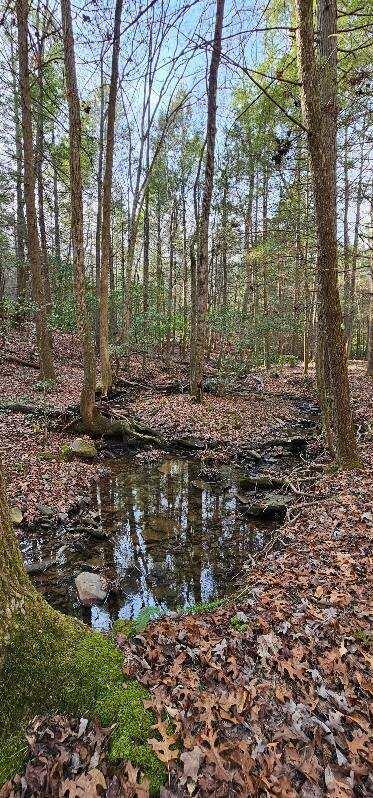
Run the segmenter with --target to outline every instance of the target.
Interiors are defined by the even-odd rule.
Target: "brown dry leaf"
[[[13,791],[13,783],[11,779],[10,781],[6,782],[0,789],[0,798],[11,798]]]
[[[369,752],[369,746],[370,738],[369,734],[355,734],[352,741],[347,741],[347,745],[349,749],[353,754],[357,754],[359,752],[363,752],[366,756]]]
[[[184,776],[183,776],[185,780],[190,779],[194,784],[196,783],[201,763],[204,758],[204,754],[200,747],[195,745],[192,750],[183,752],[180,757],[183,763],[184,772]]]
[[[149,790],[149,780],[141,774],[140,769],[132,765],[132,763],[128,761],[125,766],[125,774],[127,778],[127,782],[122,782],[122,791],[118,794],[124,798],[149,798],[150,793]]]
[[[303,752],[301,754],[294,746],[288,746],[286,749],[286,757],[294,767],[318,785],[322,773],[322,769],[315,755],[311,746],[306,746]]]
[[[162,738],[161,740],[153,738],[148,741],[150,746],[153,748],[159,759],[167,765],[173,760],[178,759],[180,751],[170,748],[175,745],[178,739],[177,735],[168,735],[167,731],[166,724],[161,721],[159,721],[157,725],[152,728],[158,731]]]
[[[95,768],[85,773],[81,774],[77,780],[67,779],[61,784],[60,793],[61,798],[87,798],[96,798],[101,794],[97,790],[98,786],[106,790],[106,781],[101,771]]]

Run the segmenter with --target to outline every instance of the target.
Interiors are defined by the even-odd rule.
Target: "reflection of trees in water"
[[[121,603],[133,606],[140,601],[144,604],[166,604],[170,607],[201,601],[210,596],[216,585],[222,593],[229,587],[229,578],[240,570],[251,547],[254,531],[250,533],[250,526],[241,515],[233,492],[201,481],[200,475],[201,465],[198,460],[169,460],[158,467],[146,465],[134,470],[133,461],[124,465],[116,477],[101,481],[98,498],[104,530],[115,534],[116,545],[104,545],[102,553],[106,567],[115,568],[116,554],[123,558],[123,552],[128,553],[129,563],[123,562],[122,595],[113,600],[113,612],[117,613]],[[124,525],[121,532],[116,529],[119,517]],[[117,558],[116,569],[120,568]],[[111,512],[116,508],[116,515]],[[120,553],[121,541],[123,549]]]

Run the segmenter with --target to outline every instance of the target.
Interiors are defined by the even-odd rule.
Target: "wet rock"
[[[95,444],[90,439],[84,438],[75,438],[68,446],[64,448],[64,453],[67,454],[74,455],[83,459],[91,459],[97,456],[97,450]]]
[[[103,602],[107,596],[108,590],[105,578],[97,574],[85,571],[80,573],[74,580],[80,602],[85,606],[91,606],[97,602]]]
[[[50,506],[41,503],[39,504],[38,504],[37,508],[41,516],[43,516],[47,518],[51,518],[54,516],[55,512],[54,508]]]
[[[258,462],[262,461],[263,457],[262,456],[258,451],[254,450],[247,450],[245,453],[246,456],[251,458],[252,459],[256,462]]]
[[[18,525],[22,523],[23,519],[23,514],[20,508],[16,506],[10,508],[10,518],[13,525]]]
[[[205,447],[205,443],[197,439],[193,438],[189,436],[183,436],[175,439],[174,442],[175,444],[181,446],[191,449],[195,450],[204,449]]]
[[[96,527],[93,527],[86,530],[86,534],[87,534],[97,540],[110,540],[110,535],[106,532],[100,528]]]
[[[278,515],[285,516],[287,508],[291,500],[290,497],[281,495],[281,494],[272,493],[265,495],[261,500],[254,499],[253,497],[243,496],[237,493],[237,497],[245,506],[246,511],[253,517],[269,517]]]
[[[89,562],[90,561],[83,561],[79,563],[80,568],[77,574],[82,573],[80,569],[84,569],[84,571],[87,571],[91,573],[97,573],[100,569],[102,567],[102,563],[100,559],[97,558],[93,560]]]
[[[42,573],[52,566],[56,564],[56,560],[54,560],[49,558],[38,562],[30,563],[25,563],[25,570],[29,575]]]
[[[278,447],[283,447],[292,451],[298,451],[306,448],[307,444],[306,438],[299,436],[291,436],[285,437],[278,438],[268,442],[268,445],[272,445]]]
[[[68,547],[65,543],[57,550],[56,555],[56,560],[57,564],[64,563],[67,558]]]
[[[275,477],[270,474],[263,474],[259,475],[254,475],[252,476],[248,475],[244,476],[239,479],[239,486],[242,490],[269,489],[280,487],[283,485],[283,480]]]

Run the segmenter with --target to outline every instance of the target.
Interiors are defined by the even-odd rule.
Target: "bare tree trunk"
[[[162,295],[163,293],[163,283],[162,260],[162,252],[161,229],[161,202],[160,197],[158,194],[157,205],[157,241],[156,264],[156,306],[158,319],[160,317],[163,311]]]
[[[370,271],[370,286],[369,309],[369,316],[368,339],[367,367],[367,374],[373,377],[373,266],[371,266]]]
[[[270,333],[269,328],[268,305],[267,265],[267,257],[264,250],[263,257],[262,275],[263,285],[263,314],[265,327],[264,331],[263,342],[264,364],[267,371],[270,367]],[[266,242],[268,230],[268,188],[269,184],[268,177],[268,172],[266,167],[264,167],[263,182],[263,243]]]
[[[336,0],[320,0],[319,9],[320,52],[322,63],[317,65],[314,44],[313,13],[313,0],[297,0],[298,25],[297,36],[299,69],[302,82],[302,107],[304,119],[308,130],[308,143],[311,160],[315,205],[317,244],[317,264],[319,312],[319,328],[324,361],[327,365],[332,400],[333,430],[338,461],[342,467],[350,467],[358,461],[356,441],[351,414],[349,384],[343,330],[343,320],[338,287],[336,225],[336,125],[337,117],[336,94]]]
[[[344,273],[343,296],[343,310],[345,331],[347,328],[349,285],[349,264],[350,252],[349,229],[348,221],[349,207],[349,178],[348,155],[348,120],[345,124],[343,153],[344,157],[344,215],[343,220],[344,242]]]
[[[356,200],[356,208],[353,245],[351,255],[351,264],[347,295],[347,301],[345,311],[346,320],[345,325],[347,352],[348,358],[350,353],[352,340],[354,317],[355,291],[356,281],[356,273],[358,254],[361,207],[363,199],[363,174],[364,158],[365,128],[366,122],[364,119],[364,125],[359,169],[357,195]]]
[[[205,176],[198,236],[197,287],[197,304],[195,345],[193,361],[191,365],[191,392],[196,401],[202,401],[203,395],[204,351],[207,338],[208,284],[208,255],[209,221],[213,186],[216,127],[217,93],[217,82],[221,51],[222,32],[224,12],[224,0],[216,0],[215,28],[212,53],[209,73],[206,148]]]
[[[47,309],[47,313],[51,312],[52,304],[52,298],[50,278],[47,240],[44,207],[43,163],[44,159],[44,92],[43,69],[44,47],[44,30],[40,31],[39,24],[40,13],[38,7],[37,14],[36,32],[37,52],[37,116],[36,133],[35,156],[35,163],[37,187],[38,207],[38,219],[40,238],[40,242],[42,257],[42,268],[44,284],[44,290]]]
[[[169,240],[169,271],[168,280],[167,303],[167,324],[166,347],[166,358],[167,368],[170,369],[171,363],[171,334],[172,320],[173,298],[174,265],[174,243],[176,234],[177,218],[177,209],[175,203],[172,208],[170,219]]]
[[[17,213],[16,236],[16,257],[17,279],[17,299],[22,302],[27,298],[29,278],[25,255],[26,236],[27,238],[24,209],[22,165],[23,161],[22,152],[22,134],[20,121],[16,61],[13,49],[13,43],[11,37],[11,56],[12,66],[13,88],[15,137],[16,173],[16,191]]]
[[[306,173],[306,186],[305,209],[306,216],[305,221],[306,238],[303,258],[304,272],[304,325],[303,346],[304,368],[305,377],[308,373],[310,354],[310,343],[312,319],[311,294],[310,289],[310,279],[308,263],[309,207],[309,171],[308,164],[307,162]]]
[[[81,129],[80,106],[77,84],[75,61],[74,44],[70,0],[61,0],[66,84],[69,113],[70,174],[72,243],[73,249],[76,310],[77,322],[83,354],[84,378],[80,405],[83,422],[89,428],[94,427],[95,413],[95,396],[96,374],[95,358],[90,325],[86,304],[85,291],[85,269],[84,246],[82,177],[81,172]]]
[[[182,187],[182,221],[183,243],[183,271],[182,269],[183,277],[183,324],[182,347],[182,352],[185,357],[188,334],[188,260],[187,239],[186,216],[186,209],[185,186]]]
[[[109,283],[110,251],[111,244],[110,227],[112,181],[116,105],[118,78],[118,67],[120,44],[120,28],[123,0],[116,0],[113,41],[111,76],[108,105],[107,122],[106,160],[103,187],[102,216],[101,260],[100,287],[100,356],[102,391],[105,396],[112,385],[112,373],[109,352],[109,330],[108,307]]]
[[[41,379],[55,379],[51,338],[48,327],[43,280],[41,268],[42,257],[38,232],[35,198],[35,179],[33,146],[31,100],[29,73],[28,44],[28,5],[27,0],[17,0],[16,6],[18,35],[19,74],[22,120],[23,143],[24,181],[24,192],[26,208],[28,256],[31,268],[33,296],[36,307],[36,333],[37,347],[40,360]]]
[[[97,351],[99,351],[100,339],[100,275],[101,253],[102,208],[102,189],[103,167],[104,131],[105,122],[104,103],[105,94],[104,93],[104,75],[103,52],[101,52],[100,61],[100,114],[99,131],[98,154],[97,189],[97,204],[96,221],[95,244],[95,275],[96,297],[97,306],[95,322],[95,335]]]
[[[369,308],[368,331],[367,361],[367,374],[373,377],[373,251],[371,248],[370,253],[370,264],[369,287],[370,291],[369,296]],[[370,234],[373,235],[373,203],[371,200],[370,213]]]
[[[54,156],[53,159],[53,197],[54,219],[54,252],[56,261],[59,266],[61,263],[61,246],[59,205],[58,188],[58,179],[57,170]],[[54,127],[52,133],[52,145],[55,146],[55,138]]]
[[[245,227],[244,238],[244,251],[245,273],[245,288],[242,309],[243,320],[245,320],[248,311],[249,299],[253,292],[252,268],[252,264],[250,256],[250,252],[253,245],[253,219],[252,221],[253,207],[254,187],[255,175],[254,171],[252,168],[249,178],[249,186],[246,210],[244,223]]]

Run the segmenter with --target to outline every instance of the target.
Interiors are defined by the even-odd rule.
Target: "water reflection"
[[[55,555],[59,546],[59,565],[34,578],[36,583],[54,605],[82,617],[96,628],[107,629],[116,618],[134,618],[145,605],[171,609],[206,601],[226,594],[237,587],[236,577],[247,561],[249,552],[262,547],[268,529],[249,520],[243,513],[235,495],[237,488],[234,476],[216,483],[205,478],[201,462],[187,459],[167,459],[159,464],[138,464],[134,458],[110,463],[110,474],[101,478],[95,490],[89,511],[96,510],[100,534],[88,537],[84,546],[81,542],[81,527],[61,532],[50,541],[40,528],[36,540],[28,540],[24,547],[25,558],[31,561]],[[107,575],[114,588],[105,604],[85,610],[77,604],[72,578],[79,571],[91,568]],[[61,542],[66,548],[61,553]]]

